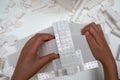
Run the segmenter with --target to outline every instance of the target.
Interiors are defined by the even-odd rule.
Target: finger
[[[86,32],[85,35],[88,43],[93,54],[94,56],[95,50],[98,50],[96,49],[98,45],[97,44],[97,43],[92,35],[88,32]]]
[[[38,33],[35,35],[39,38],[42,38],[43,41],[48,41],[55,38],[53,35],[45,33]]]
[[[89,31],[91,26],[92,27],[96,26],[97,25],[93,22],[87,25],[87,26],[82,29],[82,34],[84,35],[86,31]]]
[[[59,58],[59,55],[54,53],[50,54],[39,59],[38,61],[39,65],[38,63],[39,67],[43,67],[44,66],[53,60]]]
[[[89,31],[89,28],[90,24],[86,26],[81,30],[82,35],[85,35],[85,32]]]
[[[99,34],[103,42],[107,43],[106,39],[105,38],[104,33],[102,29],[100,24],[97,25],[97,26],[99,30]]]
[[[94,22],[90,24],[92,25],[89,27],[93,27],[98,33],[99,31],[99,30],[96,24]]]
[[[99,34],[100,33],[96,31],[95,28],[92,27],[91,26],[89,31],[90,33],[94,38],[99,45],[101,44],[101,39]]]
[[[100,24],[97,24],[98,29],[100,33],[104,35],[103,31]]]
[[[52,39],[54,39],[54,36],[53,36],[49,34],[42,34],[38,33],[40,34],[36,34],[37,37],[32,46],[33,46],[33,51],[38,51],[40,47],[43,43]]]

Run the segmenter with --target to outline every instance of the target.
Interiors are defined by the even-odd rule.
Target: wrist
[[[22,76],[18,75],[20,76],[18,76],[14,74],[13,75],[11,78],[11,80],[28,80],[26,79]]]
[[[116,67],[116,63],[114,59],[115,58],[110,58],[108,59],[99,61],[102,63],[103,67],[108,67],[106,68],[112,67]]]

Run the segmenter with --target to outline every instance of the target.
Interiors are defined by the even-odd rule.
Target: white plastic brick
[[[116,23],[117,26],[120,31],[120,21]]]
[[[38,75],[37,73],[38,79],[39,80],[46,80],[50,78],[50,75],[47,73],[39,73]]]
[[[15,69],[13,66],[9,66],[11,67],[7,67],[5,71],[6,76],[11,77],[12,77],[13,73]]]
[[[81,50],[77,50],[79,51],[75,51],[77,52],[73,54],[63,55],[60,56],[61,63],[63,68],[66,68],[71,66],[73,66],[71,65],[78,66],[83,64],[83,60]]]
[[[57,23],[53,25],[54,27],[55,38],[56,37],[57,37],[56,42],[57,42],[57,46],[59,51],[59,54],[67,54],[68,52],[63,52],[66,51],[72,51],[70,52],[74,51],[74,48],[71,36],[71,32],[70,31],[68,22],[61,22]],[[70,54],[71,53],[69,53],[69,54]]]
[[[5,40],[1,38],[0,39],[0,46],[2,46],[5,42]]]
[[[72,11],[72,10],[74,7],[76,5],[77,8],[77,5],[76,4],[79,3],[77,2],[82,0],[53,0],[55,1],[61,5],[65,8],[70,11]]]
[[[0,80],[10,80],[9,77],[8,77],[2,76],[4,77],[0,77]]]
[[[77,73],[80,72],[80,67],[78,66],[69,66],[71,67],[67,67],[66,71],[67,69],[67,75],[72,75]]]
[[[105,21],[111,29],[115,29],[117,27],[108,19]]]
[[[113,34],[119,38],[120,38],[120,31],[116,29],[115,29],[111,31],[112,33]]]
[[[37,74],[38,80],[48,80],[48,79],[56,77],[56,72],[52,71],[44,73],[39,73]]]
[[[78,8],[75,12],[76,13],[72,13],[75,14],[71,17],[71,21],[74,21],[72,22],[76,21],[76,20],[81,13],[87,1],[88,0],[82,0],[81,3]]]
[[[107,5],[103,7],[103,12],[106,12],[110,18],[115,22],[113,23],[118,23],[116,22],[120,21],[120,19],[118,15],[111,7],[112,6]]]
[[[90,9],[91,9],[99,4],[103,1],[105,0],[89,0],[86,5],[85,8]]]
[[[67,75],[67,73],[66,69],[60,69],[57,71],[58,75],[59,76],[63,76]]]
[[[60,59],[56,59],[52,61],[53,67],[53,68],[55,71],[62,68]]]
[[[52,40],[51,40],[43,44],[43,45],[40,49],[40,56],[44,56],[50,54],[50,53],[54,53],[58,54],[57,45],[56,44],[56,40],[54,39]]]
[[[96,68],[98,67],[98,65],[97,61],[92,61],[94,62],[89,62],[84,64],[84,70],[86,70]]]
[[[0,57],[2,57],[6,54],[7,50],[3,47],[0,47]]]

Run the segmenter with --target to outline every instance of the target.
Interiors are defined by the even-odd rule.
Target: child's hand
[[[37,34],[29,40],[24,47],[22,51],[18,61],[17,64],[16,68],[12,77],[12,80],[28,80],[30,78],[41,69],[41,68],[54,59],[58,58],[59,57],[58,55],[53,53],[45,56],[43,57],[39,57],[38,53],[39,49],[42,45],[43,43],[52,39],[54,39],[54,36],[47,34]]]
[[[118,80],[118,77],[116,64],[111,51],[105,39],[104,34],[102,30],[100,25],[98,24],[92,23],[88,25],[82,30],[82,34],[85,35],[89,45],[93,54],[96,59],[100,61],[103,65],[105,80]]]

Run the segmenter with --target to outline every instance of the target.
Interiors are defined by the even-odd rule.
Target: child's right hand
[[[102,63],[104,71],[104,74],[105,80],[118,80],[118,76],[116,64],[111,51],[105,39],[104,34],[102,30],[100,25],[98,24],[92,23],[88,25],[82,30],[82,34],[85,35],[89,45],[94,56],[94,57]]]

